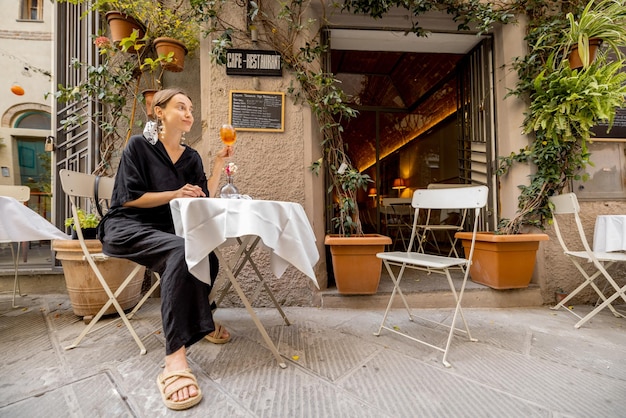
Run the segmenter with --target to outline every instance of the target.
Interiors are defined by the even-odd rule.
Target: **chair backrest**
[[[426,220],[422,222],[425,225],[438,225],[445,224],[462,228],[466,221],[468,208],[454,207],[456,208],[440,208],[444,210],[435,212],[432,209],[427,211]],[[471,184],[436,183],[431,183],[427,185],[427,189],[444,189],[474,187],[477,185]]]
[[[96,189],[95,187],[97,176],[89,174],[77,172],[65,169],[61,169],[59,174],[63,190],[68,196],[74,197],[95,199],[96,195]],[[97,194],[98,198],[107,200],[111,198],[114,184],[114,178],[108,177],[99,177]]]
[[[84,244],[84,240],[79,221],[78,212],[81,200],[85,201],[90,200],[95,204],[99,212],[101,212],[99,206],[102,200],[107,201],[111,199],[114,185],[114,178],[104,177],[62,169],[59,173],[62,189],[69,198],[71,205],[72,214],[74,219],[74,227],[78,237],[81,242],[81,248]],[[85,246],[83,251],[88,252]]]
[[[464,211],[474,209],[474,213],[473,232],[476,233],[478,226],[480,211],[486,205],[488,197],[488,188],[485,186],[469,186],[461,185],[461,187],[451,188],[442,188],[418,189],[413,192],[412,205],[415,209],[415,214],[413,228],[409,248],[413,248],[414,239],[417,234],[419,215],[419,210],[424,210],[429,211],[435,209],[458,209]],[[471,252],[473,252],[473,243],[472,241]]]
[[[415,190],[413,194],[412,206],[417,209],[473,209],[485,207],[487,201],[488,189],[486,186],[474,186],[466,187],[463,185],[462,187],[448,188],[422,189]]]
[[[0,196],[12,197],[13,198],[20,202],[27,202],[30,198],[30,188],[26,186],[12,185],[0,185]]]
[[[553,217],[553,225],[559,242],[565,252],[569,251],[559,225],[557,215],[572,215],[576,224],[580,241],[584,249],[591,255],[592,251],[587,240],[582,223],[579,216],[580,210],[580,206],[577,197],[574,193],[568,193],[550,197],[549,200],[551,210]]]

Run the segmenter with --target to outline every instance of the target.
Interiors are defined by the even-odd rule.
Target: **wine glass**
[[[236,141],[236,133],[235,129],[232,125],[228,124],[225,124],[221,126],[220,131],[220,136],[223,143],[228,146],[232,146]]]

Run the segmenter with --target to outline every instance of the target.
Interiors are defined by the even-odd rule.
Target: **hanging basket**
[[[578,50],[578,45],[577,43],[572,46],[568,59],[569,63],[571,69],[578,69],[584,66]],[[595,59],[597,51],[603,40],[599,38],[590,38],[589,41],[589,64],[591,64]]]
[[[145,36],[145,32],[141,24],[138,23],[134,18],[117,11],[110,11],[105,14],[109,27],[112,41],[117,45],[123,39],[131,36],[134,30],[138,30],[138,35],[137,39],[141,39]],[[135,53],[138,51],[132,46],[127,52]]]
[[[173,72],[181,72],[184,68],[184,59],[188,51],[184,44],[173,38],[159,37],[154,40],[154,46],[159,57],[162,55],[167,56],[170,52],[174,52],[172,62],[162,62],[161,65],[165,70]]]

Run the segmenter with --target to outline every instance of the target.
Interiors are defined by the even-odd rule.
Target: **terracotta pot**
[[[94,316],[108,300],[108,297],[87,261],[83,259],[83,254],[78,240],[52,240],[52,249],[56,251],[56,258],[60,260],[62,264],[68,293],[74,313],[78,316]],[[105,279],[114,293],[123,281],[137,264],[128,260],[117,258],[110,258],[105,261],[96,261]],[[131,309],[137,304],[141,296],[141,290],[144,276],[145,268],[141,268],[117,299],[123,310]],[[103,251],[99,240],[85,240],[90,253],[95,253]],[[105,314],[112,314],[116,312],[112,305]]]
[[[572,46],[568,59],[569,63],[571,69],[578,69],[583,67],[583,63],[579,54],[578,47],[577,43]],[[591,64],[595,59],[596,54],[598,49],[602,42],[601,38],[593,38],[589,40],[589,64]]]
[[[511,289],[528,287],[532,276],[536,260],[536,252],[539,246],[539,241],[550,239],[547,234],[496,235],[491,232],[477,233],[472,265],[470,269],[470,276],[472,281],[497,289]],[[472,232],[459,232],[454,235],[461,240],[466,256],[470,251]]]
[[[105,14],[109,27],[112,41],[117,44],[124,38],[130,37],[134,30],[139,30],[138,39],[144,38],[145,32],[142,26],[133,18],[117,11],[110,11]],[[127,51],[133,53],[138,51],[131,47]]]
[[[326,235],[324,244],[329,246],[331,251],[333,270],[337,287],[339,293],[351,295],[362,294],[376,294],[379,284],[382,266],[382,260],[376,257],[376,254],[385,250],[385,245],[391,244],[391,238],[383,235],[375,234],[366,234],[362,236],[343,237],[338,235]]]
[[[164,69],[173,72],[181,72],[184,68],[184,60],[185,56],[188,52],[184,44],[175,39],[164,37],[159,37],[154,40],[154,46],[159,56],[163,55],[167,56],[171,52],[173,52],[173,59],[170,63],[162,62],[161,64]]]
[[[146,115],[150,118],[154,117],[152,106],[153,97],[158,90],[144,90],[142,93],[143,96],[145,101],[146,111]]]

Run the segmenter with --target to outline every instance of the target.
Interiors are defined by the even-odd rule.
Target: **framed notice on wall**
[[[284,111],[285,93],[279,92],[247,91],[240,91],[232,90],[230,93],[229,122],[236,130],[245,131],[284,132]]]

